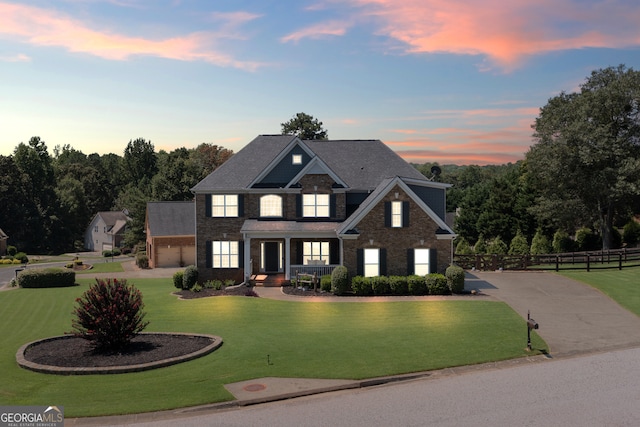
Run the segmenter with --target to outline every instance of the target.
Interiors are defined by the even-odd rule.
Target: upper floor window
[[[391,204],[391,227],[403,227],[403,211],[402,213],[403,203],[400,201],[393,201]]]
[[[301,165],[302,163],[302,155],[300,154],[293,154],[292,157],[292,164],[295,165]]]
[[[281,197],[277,195],[265,195],[260,198],[260,217],[283,217],[282,201]]]
[[[238,195],[211,195],[211,209],[212,217],[238,217]]]
[[[329,194],[302,194],[302,201],[303,207],[302,211],[303,217],[330,217],[330,199]]]

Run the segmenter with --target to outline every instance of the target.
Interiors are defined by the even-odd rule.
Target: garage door
[[[180,247],[173,246],[171,247],[167,247],[163,247],[157,248],[157,263],[156,267],[180,267]]]
[[[191,265],[195,265],[196,264],[195,255],[195,246],[183,246],[182,249],[182,258],[185,266]]]

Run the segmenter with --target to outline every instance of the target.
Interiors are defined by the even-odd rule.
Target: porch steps
[[[285,281],[285,277],[284,274],[262,274],[260,275],[255,275],[253,279],[255,282],[255,286],[262,287],[278,287],[282,286]]]

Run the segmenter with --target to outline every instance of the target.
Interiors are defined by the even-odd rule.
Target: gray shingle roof
[[[423,175],[379,140],[306,140],[302,143],[310,149],[351,189],[362,190],[373,190],[383,179],[397,176],[421,180],[427,180]],[[231,191],[247,188],[264,169],[270,166],[282,151],[296,138],[290,135],[261,135],[256,138],[193,188],[194,192]]]
[[[124,212],[120,211],[104,211],[102,212],[98,212],[98,214],[109,228],[111,228],[117,224],[115,223],[121,222],[125,222],[130,219]]]
[[[242,189],[248,187],[255,177],[261,173],[295,137],[291,135],[260,135],[224,163],[192,188],[193,191],[198,192],[234,190]]]
[[[147,219],[150,233],[153,237],[166,236],[184,236],[195,235],[195,206],[193,201],[183,202],[166,201],[162,202],[147,202]]]

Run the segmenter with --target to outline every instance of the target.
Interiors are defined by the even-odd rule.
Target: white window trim
[[[425,275],[430,273],[430,249],[422,248],[415,248],[414,251],[414,274],[419,275]],[[426,252],[426,263],[423,258]],[[423,254],[422,256],[418,256],[419,254]]]
[[[211,196],[211,217],[238,217],[239,211],[239,202],[237,194],[215,194]],[[222,204],[214,204],[217,198],[222,198]],[[216,212],[221,210],[221,213]]]
[[[399,228],[403,227],[403,201],[391,201],[391,226],[395,228]]]
[[[240,242],[236,241],[211,241],[211,267],[215,269],[230,268],[239,268],[240,262],[239,255],[239,250]]]
[[[324,265],[329,265],[330,255],[330,243],[327,241],[303,241],[303,265],[313,264],[313,261],[324,261]]]
[[[375,277],[380,275],[380,248],[365,248],[363,251],[363,269],[364,277]]]
[[[326,218],[330,217],[330,207],[331,199],[329,194],[322,194],[315,193],[311,194],[302,194],[302,213],[303,217],[310,218]],[[320,196],[323,200],[326,196],[326,204],[320,204],[318,200]],[[319,215],[319,211],[322,207],[322,209],[326,208],[326,215]],[[309,202],[312,197],[313,199],[313,203]],[[313,211],[313,214],[310,212]]]
[[[283,216],[283,206],[282,197],[278,195],[272,194],[261,196],[260,201],[260,217],[270,217],[275,218]],[[271,209],[279,211],[277,212],[269,212],[265,212]]]

